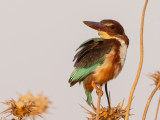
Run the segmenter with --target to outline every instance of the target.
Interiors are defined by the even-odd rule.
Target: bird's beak
[[[105,31],[106,29],[106,27],[99,22],[85,21],[83,21],[83,23],[92,28],[99,31]]]

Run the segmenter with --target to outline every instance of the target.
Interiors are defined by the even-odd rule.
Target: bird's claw
[[[101,95],[102,96],[103,95],[103,91],[99,89],[96,90],[97,95]]]

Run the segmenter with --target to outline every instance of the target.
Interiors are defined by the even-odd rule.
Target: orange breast
[[[116,52],[114,49],[111,53],[106,55],[106,58],[104,62],[101,66],[98,66],[95,70],[93,75],[92,76],[92,77],[96,84],[103,84],[112,79],[116,77],[119,73],[121,69],[120,58],[119,60],[117,59],[118,55],[117,57]]]
[[[111,54],[107,54],[104,62],[102,65],[97,67],[92,74],[89,75],[86,80],[88,80],[85,83],[86,89],[90,92],[92,92],[93,88],[91,84],[93,80],[96,84],[102,85],[103,84],[104,84],[110,80],[111,80],[116,77],[118,76],[119,72],[120,72],[122,67],[119,54],[117,53],[119,53],[118,49],[114,48],[116,49],[114,49],[109,53]]]

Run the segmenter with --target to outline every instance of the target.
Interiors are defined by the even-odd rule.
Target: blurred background
[[[108,87],[111,94],[111,98],[112,106],[115,106],[125,98],[125,107],[127,103],[130,91],[136,75],[139,63],[140,50],[139,41],[141,15],[145,0],[67,0],[0,0],[0,82],[0,101],[2,102],[6,100],[19,98],[17,93],[25,94],[29,91],[36,94],[43,92],[43,95],[48,97],[53,103],[54,108],[49,108],[49,114],[43,116],[48,120],[61,120],[65,119],[72,120],[86,120],[87,115],[84,110],[78,104],[90,109],[83,99],[86,98],[82,85],[79,86],[78,84],[71,88],[68,83],[68,80],[73,69],[73,63],[72,61],[77,47],[84,41],[90,38],[98,36],[96,31],[84,25],[82,21],[86,20],[95,21],[99,21],[103,19],[114,19],[120,22],[123,26],[127,35],[131,41],[128,49],[127,58],[123,69],[119,76],[114,80],[108,83]],[[140,120],[142,116],[147,100],[151,92],[154,88],[153,81],[147,77],[147,73],[153,73],[158,70],[160,70],[160,58],[159,54],[160,48],[160,17],[159,13],[160,9],[159,5],[160,1],[158,0],[150,0],[146,12],[144,32],[144,62],[141,75],[134,96],[131,113],[136,114],[130,117],[130,119],[135,120]],[[159,97],[159,92],[157,92],[152,100],[146,120],[152,120],[154,119]],[[107,106],[107,101],[105,93],[102,98],[102,105]],[[95,91],[93,93],[93,98],[96,105],[97,97]],[[1,104],[0,109],[2,111],[7,108],[5,105]],[[37,120],[44,119],[39,117]]]

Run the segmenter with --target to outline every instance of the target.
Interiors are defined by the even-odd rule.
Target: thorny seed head
[[[28,93],[24,96],[20,96],[19,101],[27,101],[28,100],[33,101],[36,107],[33,109],[37,112],[36,113],[32,112],[32,116],[37,116],[37,113],[42,114],[42,113],[46,113],[47,111],[48,105],[51,104],[51,100],[50,102],[47,97],[45,97],[41,94],[39,94],[35,96],[34,96],[30,93]]]
[[[13,115],[17,117],[17,118],[14,119],[22,120],[28,117],[29,117],[33,118],[37,116],[41,116],[43,113],[47,112],[48,105],[51,103],[48,99],[47,97],[43,97],[42,94],[37,94],[39,95],[34,96],[30,93],[28,93],[24,96],[20,96],[18,100],[19,101],[12,100],[14,99],[5,102],[3,103],[9,106],[10,107],[2,112],[4,114],[6,114]]]
[[[160,71],[158,71],[153,74],[149,74],[150,78],[153,80],[155,85],[158,86],[159,83],[160,85]],[[160,87],[159,88],[160,90]]]
[[[123,108],[124,99],[121,105],[119,103],[116,107],[108,108],[110,107],[104,108],[106,107],[101,106],[99,115],[99,117],[100,115],[99,120],[120,120],[121,118],[125,118],[127,107],[125,108]],[[88,118],[88,120],[96,120],[96,110],[95,108],[94,112],[92,112],[88,110],[82,106],[81,107],[85,109],[90,116],[91,114],[91,118]],[[93,107],[92,108],[93,110]]]

